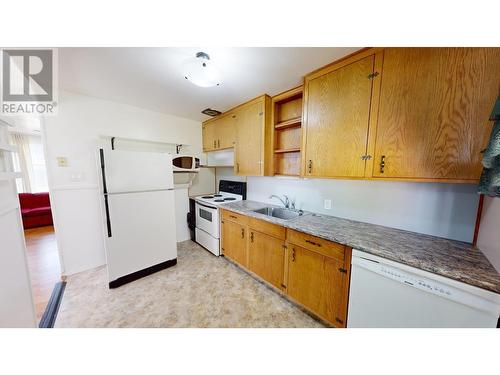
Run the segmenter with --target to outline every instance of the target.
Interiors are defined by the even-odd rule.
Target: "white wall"
[[[202,153],[200,122],[154,112],[131,106],[63,91],[59,94],[59,107],[57,116],[46,118],[43,125],[43,132],[46,151],[48,177],[59,250],[61,254],[61,262],[62,272],[68,275],[105,264],[103,244],[101,215],[98,200],[98,173],[96,159],[96,149],[103,141],[99,136],[106,135],[145,141],[169,143],[178,143],[191,145],[183,150],[201,157]],[[56,157],[66,157],[68,163],[67,167],[58,167]],[[187,225],[184,216],[183,220],[177,224],[180,231]],[[150,148],[165,147],[156,143],[151,143]],[[126,142],[122,142],[121,147],[127,147]],[[180,201],[178,207],[185,207]],[[175,195],[185,197],[185,193]]]
[[[478,202],[478,197],[475,185],[454,184],[343,180],[305,179],[278,177],[247,177],[248,199],[279,204],[276,199],[268,200],[271,194],[281,195],[285,194],[296,199],[297,208],[310,211],[417,232],[469,242],[472,242]],[[324,199],[332,199],[332,208],[328,210],[324,209]]]
[[[477,243],[477,247],[483,252],[498,272],[500,272],[500,198],[485,197],[483,207]]]

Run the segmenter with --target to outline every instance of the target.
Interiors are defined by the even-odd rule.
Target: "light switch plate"
[[[324,209],[331,209],[332,207],[332,201],[329,199],[325,199],[324,202]]]
[[[68,166],[67,162],[67,158],[65,157],[57,157],[57,163],[59,167],[66,167]]]

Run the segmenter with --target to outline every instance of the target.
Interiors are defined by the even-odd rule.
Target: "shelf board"
[[[292,119],[280,122],[275,125],[275,129],[278,130],[285,129],[290,127],[294,127],[301,126],[301,117],[297,117]]]
[[[293,148],[289,149],[278,149],[274,150],[274,153],[286,153],[299,152],[302,150],[299,148]]]
[[[22,177],[22,173],[18,172],[0,172],[0,180],[9,180]]]
[[[273,176],[280,177],[300,177],[300,173],[294,174],[289,174],[279,173],[275,173],[275,175]]]
[[[14,151],[14,147],[11,146],[11,145],[4,143],[0,143],[0,150],[3,151],[12,152]]]

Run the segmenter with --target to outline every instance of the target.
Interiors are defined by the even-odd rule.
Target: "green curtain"
[[[484,151],[482,163],[484,168],[480,180],[478,190],[479,193],[487,195],[500,197],[500,95],[496,102],[489,120],[495,121],[489,143],[485,151]]]

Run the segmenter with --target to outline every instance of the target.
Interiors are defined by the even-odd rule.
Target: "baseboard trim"
[[[56,320],[58,311],[60,306],[66,285],[66,281],[56,283],[44,313],[41,319],[39,324],[39,328],[53,328]]]
[[[175,258],[149,267],[144,269],[118,278],[110,282],[109,283],[109,288],[112,289],[119,287],[123,285],[139,279],[157,272],[176,265],[177,263],[177,258]]]

